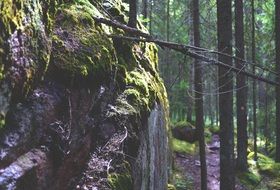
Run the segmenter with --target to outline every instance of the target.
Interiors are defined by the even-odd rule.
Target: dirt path
[[[220,160],[219,155],[220,145],[219,136],[217,135],[213,135],[212,138],[211,142],[206,146],[207,170],[208,190],[219,190],[220,180]],[[177,167],[178,167],[182,170],[184,175],[187,176],[191,176],[193,179],[193,186],[194,186],[193,190],[199,190],[200,188],[200,169],[199,156],[197,155],[188,155],[176,154],[175,162]],[[236,190],[246,190],[239,184],[236,185]]]
[[[213,134],[211,143],[207,145],[207,153],[206,157],[207,161],[207,171],[208,177],[207,175],[208,185],[208,189],[211,190],[217,190],[219,189],[220,181],[219,182],[220,174],[220,160],[219,156],[220,144],[219,137],[218,135],[214,135]]]

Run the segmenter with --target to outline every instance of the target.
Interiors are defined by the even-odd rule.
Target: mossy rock
[[[76,1],[80,4],[73,4],[65,5],[58,10],[58,13],[53,38],[53,49],[51,59],[51,72],[58,72],[58,77],[63,77],[67,81],[71,81],[75,79],[88,79],[92,80],[97,79],[100,81],[104,80],[107,75],[109,75],[117,60],[112,41],[104,31],[108,30],[108,27],[99,25],[94,22],[93,17],[101,14],[96,8],[87,1]]]
[[[171,124],[171,128],[182,128],[186,127],[194,129],[195,127],[192,123],[185,121],[180,121],[176,122],[172,122]]]

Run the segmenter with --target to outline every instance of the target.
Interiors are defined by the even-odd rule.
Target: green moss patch
[[[174,176],[173,174],[174,181],[174,185],[176,189],[177,190],[187,190],[185,189],[189,190],[193,189],[193,178],[192,180],[191,176],[185,176],[179,171],[174,171]]]
[[[109,186],[113,189],[111,190],[129,190],[133,189],[132,179],[130,174],[128,173],[122,174],[112,173],[114,174],[110,174],[108,177]]]
[[[132,178],[130,172],[131,170],[130,165],[128,162],[124,161],[124,162],[116,166],[117,167],[119,171],[118,172],[110,173],[108,176],[108,181],[109,185],[112,189],[113,190],[129,190],[133,189],[133,183]]]
[[[112,40],[108,38],[107,34],[105,32],[106,26],[96,25],[92,17],[97,16],[101,14],[92,4],[85,0],[81,1],[76,0],[74,4],[66,5],[62,6],[62,8],[58,10],[57,20],[55,25],[56,27],[53,37],[53,50],[51,62],[55,69],[60,71],[68,80],[73,77],[86,78],[90,76],[94,78],[102,79],[111,72],[114,64],[116,64],[116,57]]]
[[[280,176],[280,164],[275,162],[274,160],[262,154],[258,153],[258,156],[257,167],[259,171],[267,175],[270,175],[276,177]],[[248,156],[249,164],[252,165],[254,154],[252,151]]]
[[[171,125],[172,128],[178,128],[176,127],[182,128],[187,127],[195,129],[193,128],[195,128],[194,125],[189,122],[185,121],[180,121],[176,122],[172,122]]]
[[[192,143],[190,143],[183,141],[173,138],[172,140],[173,150],[176,152],[187,154],[195,155],[197,152],[197,148],[196,144]]]
[[[237,176],[241,183],[250,189],[254,188],[257,184],[258,185],[261,180],[261,176],[256,172],[254,173],[253,171],[250,171],[246,172],[237,174]]]

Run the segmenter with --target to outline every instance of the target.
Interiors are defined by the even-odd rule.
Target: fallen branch
[[[236,73],[245,75],[251,78],[273,85],[278,85],[280,84],[276,82],[257,75],[244,70],[245,69],[239,69],[231,65],[226,64],[217,60],[209,58],[194,51],[201,51],[205,53],[212,53],[228,57],[244,63],[249,63],[249,62],[234,56],[220,52],[203,48],[187,45],[171,42],[164,41],[156,39],[155,39],[149,34],[137,29],[129,27],[126,25],[122,24],[117,21],[110,20],[105,18],[93,17],[93,19],[97,22],[105,24],[110,26],[115,27],[122,29],[127,32],[132,34],[137,35],[144,38],[129,37],[127,36],[120,36],[112,35],[109,37],[133,41],[138,42],[152,42],[162,47],[166,47],[182,53],[196,59],[198,59],[205,62],[211,63],[230,70]],[[278,73],[274,72],[269,69],[259,65],[252,63],[250,64],[254,66],[274,74],[278,76]]]
[[[97,22],[101,23],[114,27],[120,28],[129,33],[135,34],[142,37],[149,39],[155,39],[151,35],[135,28],[132,28],[117,21],[98,17],[93,17],[93,19]],[[279,75],[278,73],[270,69],[258,64],[254,63],[248,61],[235,56],[230,55],[228,54],[213,50],[211,50],[204,48],[188,45],[184,45],[185,47],[186,48],[194,50],[203,52],[204,53],[210,53],[224,56],[229,57],[244,64],[249,64],[265,71],[267,71],[275,75]]]
[[[205,56],[198,53],[192,51],[186,46],[181,44],[163,41],[155,39],[149,39],[132,37],[111,35],[110,37],[115,38],[138,42],[152,42],[160,46],[166,47],[182,53],[187,55],[193,58],[198,59],[202,61],[210,63],[214,65],[217,65],[226,69],[228,69],[236,73],[245,75],[251,78],[273,85],[279,85],[279,83],[254,74],[249,72],[242,69],[239,69],[231,65],[226,64],[217,60],[209,58]]]
[[[93,17],[93,19],[97,22],[105,24],[109,26],[110,26],[122,29],[127,32],[133,34],[147,38],[151,38],[153,37],[149,34],[135,28],[130,27],[126,25],[120,23],[120,22],[107,19],[98,17]]]

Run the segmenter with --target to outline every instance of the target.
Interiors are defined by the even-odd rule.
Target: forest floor
[[[198,154],[190,155],[192,154],[175,153],[175,165],[178,171],[180,171],[184,177],[190,180],[191,185],[186,188],[189,190],[199,190],[200,188],[200,167],[199,156]],[[213,135],[211,141],[207,145],[206,153],[207,161],[207,170],[208,190],[219,190],[219,186],[220,182],[219,180],[220,176],[220,166],[219,168],[220,162],[219,155],[220,145],[219,136],[217,135]],[[237,181],[236,190],[245,190],[247,189],[240,184]]]

